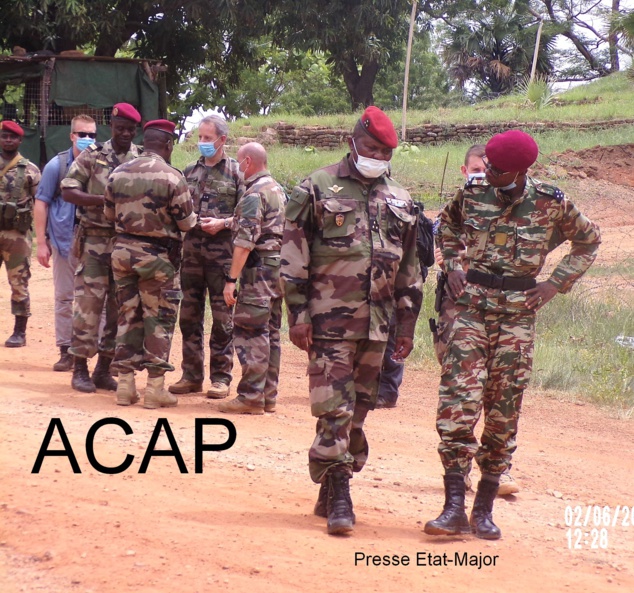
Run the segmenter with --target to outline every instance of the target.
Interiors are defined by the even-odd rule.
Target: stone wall
[[[483,141],[489,139],[491,135],[511,129],[519,128],[529,132],[542,132],[550,130],[571,129],[589,131],[634,124],[634,119],[615,120],[572,123],[560,122],[536,122],[522,123],[515,121],[500,123],[478,124],[425,124],[407,129],[407,141],[417,145],[430,144],[442,144],[447,142],[476,141]],[[312,146],[316,148],[336,149],[341,147],[345,142],[350,130],[344,129],[335,129],[322,126],[297,126],[279,121],[275,126],[278,143],[285,146],[298,146],[303,147]]]

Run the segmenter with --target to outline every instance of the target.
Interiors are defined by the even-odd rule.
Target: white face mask
[[[517,186],[516,181],[519,174],[519,172],[518,172],[515,177],[514,181],[506,186],[498,188],[503,191],[509,191],[516,188]]]
[[[380,160],[366,157],[360,155],[356,147],[356,145],[353,138],[352,142],[357,154],[356,168],[363,177],[374,179],[389,173],[390,169],[389,161]]]
[[[485,183],[486,175],[485,173],[470,173],[472,174],[468,174],[467,180],[467,184],[474,185],[482,185]]]
[[[240,169],[241,166],[244,161],[245,163],[246,158],[239,162],[238,169],[238,177],[241,183],[244,184],[245,182],[245,172]]]

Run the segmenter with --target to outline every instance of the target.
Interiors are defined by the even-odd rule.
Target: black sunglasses
[[[97,134],[96,133],[84,132],[72,132],[77,135],[81,138],[85,138],[88,137],[92,139],[95,139]]]

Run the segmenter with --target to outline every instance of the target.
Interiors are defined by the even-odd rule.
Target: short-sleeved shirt
[[[24,172],[22,184],[22,188],[19,193],[16,204],[19,207],[29,206],[32,207],[37,188],[41,178],[41,174],[39,168],[26,159],[22,158],[21,161],[5,172],[0,179],[0,203],[6,203],[9,201],[13,201],[12,196],[18,174],[19,167],[24,166]],[[0,172],[14,159],[5,160],[0,154]]]
[[[286,195],[283,189],[271,176],[267,170],[258,173],[246,180],[245,185],[245,192],[240,199],[236,207],[233,220],[234,245],[251,250],[255,248],[259,252],[276,252],[280,250],[284,227],[284,211],[286,203]]]
[[[103,144],[94,144],[87,148],[76,158],[71,167],[66,178],[62,180],[61,185],[62,189],[78,189],[87,193],[97,195],[104,195],[109,176],[116,167],[131,160],[139,155],[139,149],[136,145],[132,144],[129,151],[124,154],[116,154],[110,139]],[[103,205],[93,205],[91,206],[77,206],[76,210],[81,224],[85,227],[111,228],[112,224],[104,218]]]
[[[192,200],[185,180],[180,171],[168,165],[162,157],[153,153],[147,153],[116,168],[110,176],[104,196],[104,213],[106,220],[114,223],[116,233],[125,233],[143,236],[181,240],[181,232],[191,229],[196,223]]]
[[[59,186],[59,176],[62,163],[59,158],[65,158],[65,167],[68,171],[74,159],[73,150],[69,149],[66,154],[56,155],[46,164],[42,172],[41,180],[34,198],[48,204],[47,234],[51,243],[63,258],[68,258],[72,241],[75,221],[75,205],[63,200]]]

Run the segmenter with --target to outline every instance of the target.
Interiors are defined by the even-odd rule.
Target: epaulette
[[[474,183],[468,180],[465,184],[463,189],[472,191],[472,193],[483,193],[490,188],[490,184]]]
[[[536,191],[540,194],[545,195],[559,202],[563,200],[565,196],[564,192],[558,188],[549,184],[538,182],[540,183],[535,183],[535,187]]]
[[[87,147],[85,150],[89,152],[95,152],[100,151],[103,147],[103,143],[94,142],[94,143]]]

